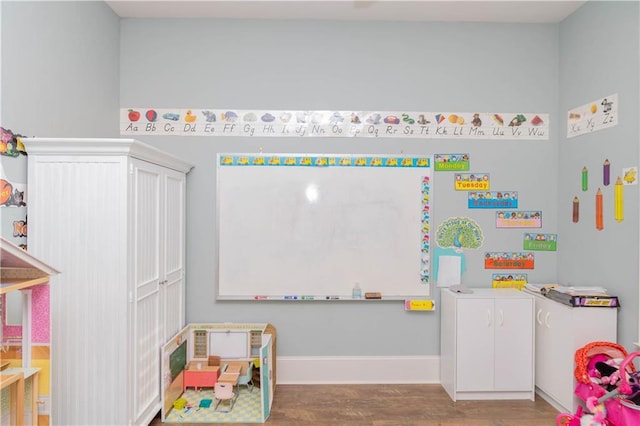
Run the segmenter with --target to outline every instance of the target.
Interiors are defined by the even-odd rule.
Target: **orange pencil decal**
[[[624,217],[623,200],[623,185],[622,180],[619,175],[614,186],[614,219],[619,222],[623,221]]]
[[[604,229],[603,220],[603,196],[602,192],[600,188],[598,188],[596,195],[596,210],[595,208],[596,215],[596,229],[598,230],[602,230]]]
[[[579,219],[579,200],[577,196],[575,196],[573,200],[572,220],[574,224],[575,223],[578,223]]]

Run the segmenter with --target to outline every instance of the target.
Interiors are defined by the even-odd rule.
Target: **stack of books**
[[[524,289],[536,294],[542,294],[545,292],[549,289],[559,287],[559,284],[542,284],[529,283],[525,284]]]
[[[572,287],[554,286],[556,287],[546,288],[541,291],[544,296],[563,304],[573,307],[603,307],[616,308],[620,306],[618,297],[608,294],[607,290],[601,287]]]

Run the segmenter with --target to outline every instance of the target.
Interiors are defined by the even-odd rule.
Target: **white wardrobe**
[[[28,154],[28,200],[29,252],[60,269],[61,274],[51,279],[51,424],[114,425],[147,424],[161,408],[160,351],[162,345],[185,326],[185,204],[186,176],[192,165],[133,139],[61,139],[23,138]]]

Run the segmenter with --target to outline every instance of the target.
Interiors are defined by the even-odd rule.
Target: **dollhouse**
[[[49,380],[50,370],[48,357],[39,357],[36,361],[32,357],[34,342],[48,350],[50,324],[49,315],[49,277],[60,272],[40,261],[16,245],[0,237],[0,286],[1,316],[0,341],[2,345],[1,397],[0,424],[30,424],[37,425],[38,407],[37,402],[49,400]],[[11,326],[6,324],[6,296],[13,292],[20,292],[22,301],[22,320],[20,326]],[[19,360],[15,354],[21,354]]]
[[[162,420],[171,423],[187,422],[226,423],[234,422],[253,423],[264,423],[269,417],[275,389],[276,331],[272,324],[265,323],[191,323],[166,343],[162,350]],[[223,395],[220,384],[228,384],[229,394]]]

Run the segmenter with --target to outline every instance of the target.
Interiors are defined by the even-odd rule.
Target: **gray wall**
[[[558,25],[530,25],[379,23],[266,21],[156,20],[124,19],[121,24],[121,107],[265,108],[303,110],[336,110],[480,111],[543,112],[558,116]],[[357,303],[213,302],[216,272],[216,192],[215,155],[223,152],[324,152],[412,154],[470,152],[473,171],[491,173],[492,190],[518,190],[521,210],[543,210],[544,232],[556,232],[557,121],[552,120],[549,141],[478,141],[375,139],[321,139],[145,137],[145,141],[191,160],[196,165],[188,179],[187,281],[188,321],[269,321],[278,328],[279,355],[434,355],[439,353],[439,313],[406,313],[401,302]],[[492,271],[483,269],[483,251],[521,251],[523,230],[495,230],[495,210],[466,210],[467,193],[453,191],[453,173],[437,173],[434,178],[433,229],[450,216],[468,216],[479,222],[486,236],[482,249],[466,251],[468,269],[462,280],[469,286],[490,286]],[[556,253],[540,252],[536,258],[536,270],[528,271],[531,281],[553,281],[556,277]]]
[[[2,127],[8,128],[27,136],[66,137],[119,137],[118,119],[119,107],[119,19],[104,2],[51,2],[7,1],[3,0],[0,4],[2,8],[2,68],[1,77]]]
[[[2,2],[2,125],[28,135],[109,137],[118,135],[118,108],[130,106],[215,108],[346,109],[501,111],[545,112],[551,114],[551,138],[547,141],[481,141],[370,139],[275,139],[151,137],[144,140],[195,163],[188,180],[187,321],[269,321],[279,329],[279,355],[436,355],[439,350],[439,313],[406,313],[397,302],[370,304],[348,302],[313,304],[214,302],[215,268],[215,153],[220,152],[335,152],[408,154],[470,152],[473,171],[491,172],[492,187],[519,191],[522,210],[543,210],[543,232],[559,233],[559,252],[537,254],[535,270],[529,272],[530,281],[584,284],[603,284],[623,296],[619,340],[628,348],[638,333],[638,201],[633,188],[625,193],[625,222],[614,226],[609,212],[603,232],[573,227],[569,219],[576,170],[586,164],[595,171],[606,156],[615,164],[638,165],[638,4],[589,2],[560,25],[533,25],[394,23],[218,21],[214,20],[119,20],[105,4],[96,2]],[[450,173],[436,173],[434,179],[433,228],[450,216],[470,216],[482,226],[486,241],[480,250],[466,252],[469,268],[462,281],[469,286],[490,286],[491,272],[481,268],[483,251],[515,251],[521,249],[522,231],[495,229],[492,211],[466,210],[466,194],[453,192]],[[564,117],[567,109],[616,92],[620,94],[620,125],[602,132],[565,141]]]
[[[640,10],[638,2],[589,2],[563,22],[560,28],[560,112],[566,115],[565,111],[617,92],[619,96],[619,125],[607,130],[567,139],[565,122],[560,128],[558,183],[558,230],[559,234],[558,277],[560,282],[578,285],[603,285],[622,298],[622,308],[619,312],[619,342],[629,349],[638,336],[638,273],[639,247],[638,186],[624,187],[624,221],[619,223],[613,219],[613,183],[623,167],[638,166],[639,153],[640,77],[639,53],[640,49]],[[596,231],[594,224],[594,196],[597,185],[602,187],[605,202],[603,231]],[[608,158],[611,162],[611,187],[603,187],[601,181],[602,162]],[[592,176],[588,193],[580,191],[580,172],[585,165]],[[580,224],[571,223],[572,200],[575,195],[581,199]]]

